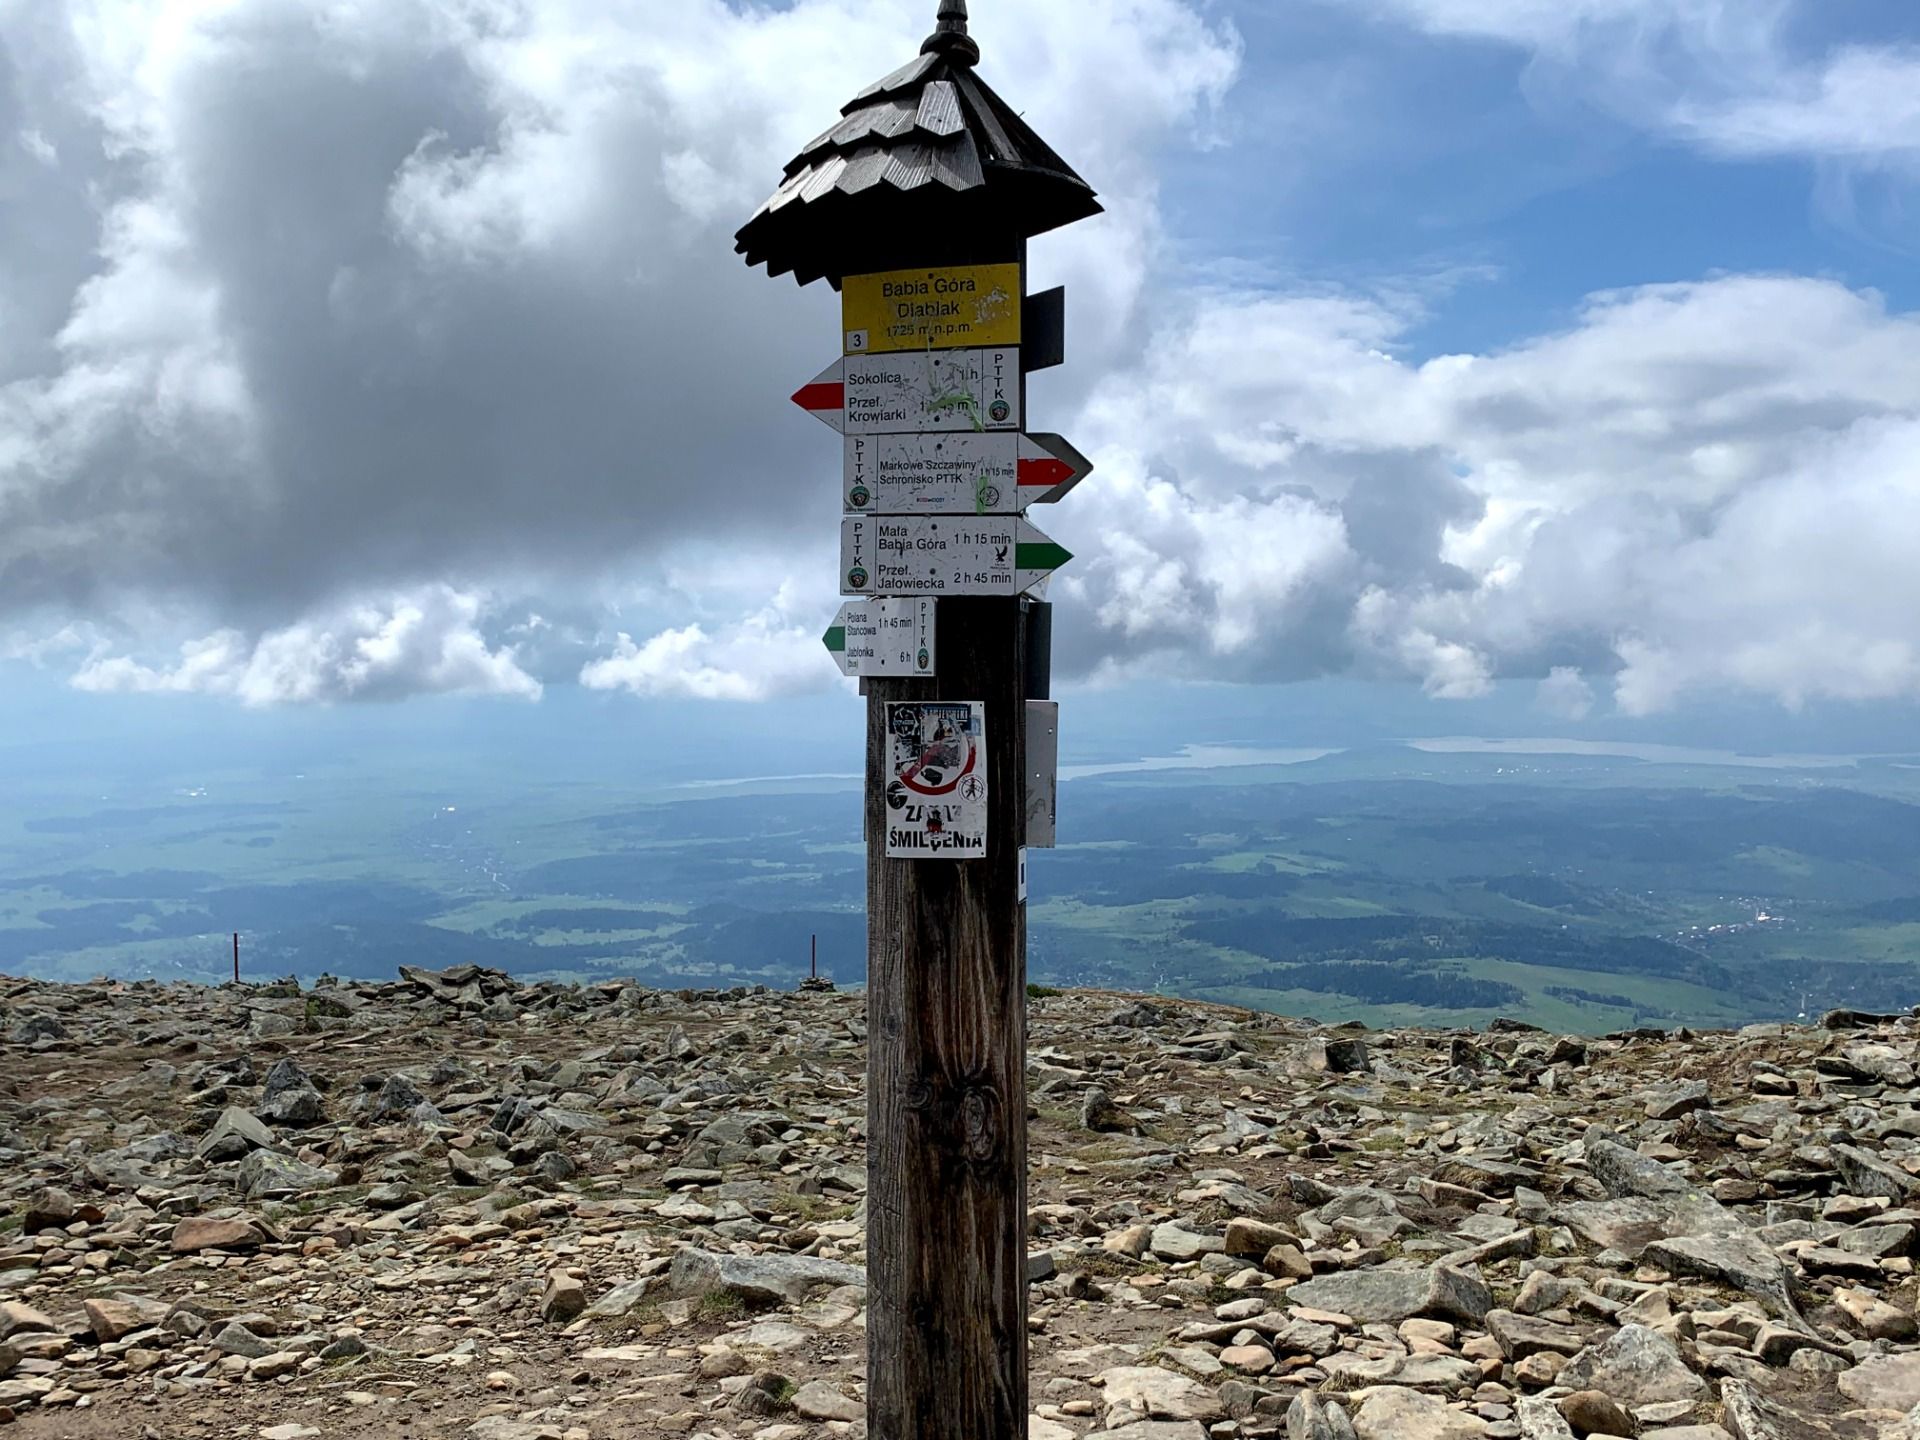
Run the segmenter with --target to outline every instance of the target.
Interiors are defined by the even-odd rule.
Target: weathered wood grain
[[[941,599],[938,678],[868,681],[867,785],[869,976],[868,1197],[868,1428],[873,1440],[1020,1440],[1028,1413],[1026,1350],[1025,904],[1017,896],[1025,748],[1024,631],[1018,599]],[[886,702],[930,699],[985,701],[990,823],[986,857],[967,861],[886,859]]]

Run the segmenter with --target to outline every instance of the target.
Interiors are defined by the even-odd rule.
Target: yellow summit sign
[[[1007,264],[906,270],[845,277],[843,284],[843,324],[846,354],[1018,346],[1021,336],[1021,276],[1019,264]]]

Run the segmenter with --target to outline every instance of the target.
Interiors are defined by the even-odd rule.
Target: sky
[[[1445,734],[1526,718],[1556,733],[1711,734],[1717,719],[1845,748],[1912,732],[1920,680],[1920,17],[1908,0],[974,0],[982,73],[1102,195],[1105,215],[1034,242],[1032,285],[1068,287],[1068,365],[1034,378],[1029,423],[1065,433],[1099,468],[1038,523],[1077,555],[1052,588],[1061,683],[1107,704],[1231,713],[1241,741],[1328,704]],[[930,0],[0,0],[0,726],[15,740],[386,708],[525,707],[517,731],[624,713],[669,736],[762,724],[750,707],[841,725],[852,703],[818,639],[836,608],[836,444],[785,398],[836,353],[837,296],[747,268],[731,243],[797,150],[932,28]]]

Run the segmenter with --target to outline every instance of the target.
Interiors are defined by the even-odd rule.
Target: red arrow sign
[[[1017,467],[1017,483],[1022,491],[1050,490],[1074,478],[1074,471],[1071,465],[1033,443],[1032,437],[1023,435]]]
[[[844,362],[836,361],[816,378],[796,391],[792,397],[794,403],[839,431],[845,432],[845,401]]]
[[[1051,503],[1060,500],[1094,470],[1094,464],[1060,435],[1048,432],[1035,432],[1023,437],[1018,484],[1024,489],[1029,486],[1045,486],[1047,492],[1034,497],[1036,503]],[[1043,457],[1029,460],[1028,455],[1037,448]]]

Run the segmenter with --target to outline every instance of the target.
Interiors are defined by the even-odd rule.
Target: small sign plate
[[[1020,344],[1023,309],[1021,269],[1017,263],[907,270],[844,277],[842,291],[846,354],[877,354]]]
[[[985,856],[987,836],[988,766],[983,702],[917,701],[886,704],[887,747],[886,854],[889,858],[926,859],[977,859]]]
[[[927,598],[879,599],[846,602],[822,639],[844,675],[862,678],[880,676],[930,676],[936,674],[936,601]]]
[[[1024,801],[1025,819],[1024,844],[1031,848],[1051,849],[1056,846],[1059,737],[1059,703],[1051,700],[1028,700],[1025,705],[1027,733],[1026,743],[1027,773]]]
[[[984,514],[1016,513],[1071,489],[1092,466],[1059,438],[1002,433],[851,434],[846,437],[843,502],[847,511],[883,514],[927,513]]]
[[[834,362],[791,396],[796,405],[843,434],[1018,431],[1021,425],[1020,351],[1016,348],[951,350],[914,354],[850,355]]]
[[[967,349],[918,354],[849,356],[844,362],[844,430],[848,435],[893,433],[1018,431],[1021,425],[1019,353],[1016,349]]]
[[[843,517],[840,576],[842,595],[922,596],[927,595],[1019,595],[1070,560],[1072,555],[1020,516],[900,516],[847,515]]]

